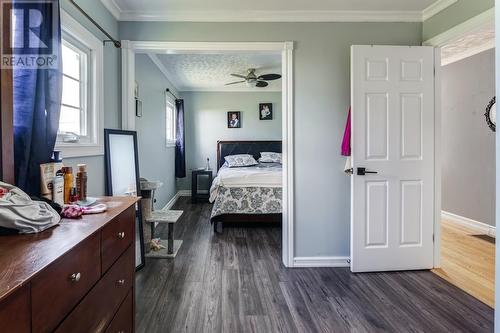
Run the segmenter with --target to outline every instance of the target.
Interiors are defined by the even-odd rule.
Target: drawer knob
[[[80,281],[81,277],[81,275],[78,271],[78,273],[74,273],[70,275],[70,279],[72,282],[76,282]]]
[[[123,279],[121,279],[117,281],[117,285],[122,286],[125,284],[125,280]]]
[[[125,232],[119,232],[117,235],[119,239],[124,239],[125,237]]]

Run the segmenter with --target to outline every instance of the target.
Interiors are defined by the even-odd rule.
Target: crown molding
[[[432,17],[445,9],[459,1],[457,0],[438,0],[423,10],[422,15],[422,20],[424,21]]]
[[[116,20],[121,20],[121,15],[122,11],[120,7],[118,6],[114,0],[101,0],[101,2],[106,8],[112,14]]]
[[[122,11],[120,17],[120,21],[159,21],[182,22],[422,22],[422,12],[418,11],[324,11],[316,10],[294,11],[250,11],[171,11],[165,12],[143,11]],[[104,1],[112,1],[110,0],[101,0]]]
[[[422,11],[380,11],[338,10],[282,10],[284,11],[248,10],[243,11],[229,10],[199,11],[181,10],[164,12],[152,11],[128,11],[122,10],[114,0],[100,0],[103,4],[118,21],[157,21],[180,22],[422,22],[432,17],[457,2],[459,0],[438,0],[426,8]]]

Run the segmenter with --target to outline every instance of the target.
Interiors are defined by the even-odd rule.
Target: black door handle
[[[367,171],[366,168],[362,167],[358,167],[357,170],[357,175],[363,176],[367,174],[376,174],[379,172],[373,171]]]

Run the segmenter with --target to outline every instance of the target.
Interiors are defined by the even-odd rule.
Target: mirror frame
[[[486,111],[484,115],[485,115],[486,121],[490,129],[494,132],[496,132],[496,123],[493,123],[491,119],[491,110],[494,105],[496,105],[496,96],[494,96],[490,101],[487,107],[486,106]]]
[[[133,137],[135,166],[136,182],[137,196],[140,196],[140,179],[138,155],[137,132],[135,131],[108,129],[104,129],[105,145],[106,183],[106,196],[113,196],[113,189],[110,152],[110,141],[109,139],[110,135],[120,135],[129,136]],[[136,223],[138,223],[139,237],[139,244],[135,246],[140,246],[141,262],[136,265],[136,271],[137,271],[143,268],[145,264],[144,244],[143,227],[143,222],[141,204],[140,199],[137,203],[136,216]]]

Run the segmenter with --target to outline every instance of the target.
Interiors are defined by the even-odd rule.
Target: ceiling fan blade
[[[282,76],[278,74],[265,74],[258,77],[259,80],[263,80],[268,81],[280,79]]]
[[[242,81],[238,81],[225,84],[227,86],[228,85],[232,85],[247,82],[244,80]]]
[[[246,76],[238,74],[231,74],[231,76],[232,76],[240,78],[246,79]]]
[[[267,87],[269,84],[267,82],[263,81],[257,81],[256,86],[257,87]]]

